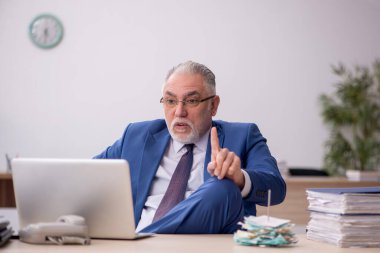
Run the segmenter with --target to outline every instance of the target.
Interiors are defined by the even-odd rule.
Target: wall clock
[[[29,26],[29,35],[33,43],[37,46],[41,48],[46,49],[52,48],[58,45],[61,41],[63,37],[63,33],[64,31],[62,23],[60,22],[58,18],[50,14],[43,14],[38,16],[32,20]]]

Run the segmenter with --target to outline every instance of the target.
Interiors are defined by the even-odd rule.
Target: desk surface
[[[91,245],[86,246],[72,245],[59,246],[51,245],[34,245],[23,243],[17,240],[12,240],[0,249],[3,253],[16,252],[37,252],[39,253],[48,252],[124,252],[133,253],[137,252],[166,253],[177,252],[188,253],[210,253],[215,252],[219,253],[242,252],[258,253],[262,252],[269,253],[280,253],[313,253],[317,252],[340,253],[370,253],[379,252],[379,248],[340,248],[336,246],[324,243],[320,243],[306,239],[305,235],[298,235],[299,242],[293,246],[278,248],[265,248],[249,246],[242,246],[235,243],[232,238],[232,235],[157,235],[147,238],[133,241],[123,240],[92,240]]]

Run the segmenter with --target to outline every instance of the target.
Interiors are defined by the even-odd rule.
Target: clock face
[[[59,44],[63,37],[63,27],[61,23],[57,18],[52,15],[46,14],[37,16],[35,19],[33,19],[29,27],[29,35],[34,44],[41,48],[45,48],[45,49],[54,47]]]

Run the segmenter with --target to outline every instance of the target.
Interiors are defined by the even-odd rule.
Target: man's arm
[[[267,205],[268,197],[268,190],[271,189],[271,204],[273,205],[280,204],[284,199],[286,195],[286,185],[277,167],[277,162],[273,156],[272,156],[266,143],[266,139],[262,136],[258,128],[254,123],[249,126],[247,137],[247,151],[244,162],[242,162],[243,166],[250,177],[252,183],[252,187],[251,191],[245,199],[246,205],[258,204],[261,205]]]
[[[208,166],[208,171],[212,176],[216,176],[220,179],[225,178],[231,179],[242,190],[245,185],[246,181],[242,172],[241,167],[243,167],[245,172],[248,174],[251,182],[250,191],[244,199],[247,209],[251,209],[256,203],[260,205],[266,205],[268,200],[267,192],[271,188],[272,196],[271,204],[278,204],[282,202],[286,194],[286,185],[279,172],[276,161],[271,155],[265,139],[261,134],[256,125],[250,124],[248,128],[245,145],[246,149],[244,154],[239,154],[245,159],[241,161],[240,157],[226,148],[220,149],[218,140],[216,127],[211,130],[211,160]]]

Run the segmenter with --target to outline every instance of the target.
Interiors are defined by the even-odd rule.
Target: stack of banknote
[[[249,246],[253,245],[260,246],[281,246],[290,245],[296,243],[297,239],[292,231],[292,227],[294,227],[294,224],[291,224],[289,220],[281,219],[273,217],[267,216],[250,216],[244,218],[244,223],[241,223],[241,229],[236,231],[233,238],[235,242],[241,245],[245,245]]]

